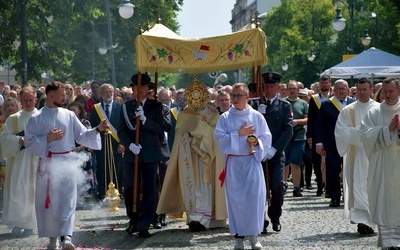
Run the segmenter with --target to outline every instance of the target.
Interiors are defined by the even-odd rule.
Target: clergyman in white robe
[[[379,106],[379,104],[370,98],[368,102],[362,102],[359,100],[345,107],[339,114],[335,129],[335,134],[336,144],[339,154],[343,157],[344,197],[344,218],[349,219],[353,223],[364,224],[370,227],[374,226],[369,213],[367,187],[368,165],[368,159],[365,154],[363,145],[360,138],[359,131],[362,120],[370,109]]]
[[[32,230],[36,228],[36,217],[34,204],[36,175],[38,157],[35,156],[23,146],[21,146],[19,142],[23,134],[26,125],[31,115],[38,111],[35,109],[28,111],[24,109],[8,117],[6,121],[4,130],[0,136],[1,147],[4,158],[7,158],[6,163],[5,183],[3,193],[3,206],[2,223],[9,226]]]
[[[79,144],[92,149],[101,150],[101,139],[99,134],[96,135],[96,129],[86,129],[73,112],[63,108],[51,108],[44,106],[29,119],[25,133],[25,145],[32,153],[40,157],[37,175],[36,186],[36,210],[38,231],[39,237],[47,237],[72,236],[73,231],[77,198],[77,192],[78,176],[81,171],[81,167],[88,159],[85,153],[79,153],[71,152],[75,147],[75,141]],[[65,132],[63,139],[57,141],[47,142],[47,136],[54,127]]]
[[[373,222],[378,225],[379,232],[378,245],[384,249],[393,246],[398,246],[400,243],[400,178],[399,174],[400,170],[400,142],[398,130],[389,131],[389,126],[396,114],[400,114],[400,101],[393,105],[389,105],[384,101],[379,107],[369,110],[361,125],[360,131],[360,135],[364,148],[366,154],[369,159],[369,166],[367,186],[368,194],[369,207]]]
[[[214,134],[218,147],[219,151],[227,157],[225,170],[226,174],[224,182],[230,232],[239,236],[257,235],[261,233],[263,229],[264,217],[264,211],[266,199],[266,185],[263,171],[261,163],[271,145],[272,136],[264,117],[248,105],[244,110],[238,110],[232,107],[219,118]],[[259,144],[255,148],[255,154],[249,154],[249,146],[246,136],[239,136],[238,131],[245,122],[248,125],[253,125],[256,129],[254,134],[258,139]]]

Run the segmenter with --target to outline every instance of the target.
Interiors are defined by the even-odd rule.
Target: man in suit
[[[128,101],[122,105],[118,134],[125,148],[124,163],[124,184],[124,197],[127,214],[130,219],[129,226],[126,230],[128,234],[132,234],[138,230],[140,238],[147,238],[152,236],[148,231],[150,225],[153,220],[156,209],[156,182],[159,163],[163,158],[160,139],[164,137],[164,123],[163,106],[159,101],[147,99],[148,91],[148,85],[151,81],[150,77],[145,74],[141,74],[140,88],[138,88],[138,73],[131,77],[133,94],[137,97]],[[138,173],[136,186],[137,188],[137,197],[139,197],[139,186],[142,190],[141,201],[135,201],[136,207],[134,212],[134,179],[135,154],[138,158]],[[136,144],[136,129],[139,129],[139,144]],[[140,118],[139,128],[136,128],[136,117]],[[141,106],[137,106],[137,99],[141,102]]]
[[[167,89],[161,89],[157,96],[157,100],[163,104],[164,124],[164,134],[160,138],[161,146],[161,150],[163,158],[159,163],[158,175],[156,185],[156,207],[158,204],[159,198],[162,188],[164,181],[168,163],[170,156],[170,150],[168,144],[168,133],[171,128],[171,118],[170,109],[167,103],[171,105],[170,98],[168,92],[171,92]],[[152,222],[153,228],[157,229],[161,229],[161,227],[167,225],[166,220],[166,214],[155,214],[154,218]],[[149,86],[149,90],[147,98],[154,99],[154,94],[152,95],[150,94],[155,92],[155,88],[154,83],[151,82],[147,85]],[[167,91],[167,93],[163,92],[160,97],[161,90]]]
[[[165,88],[163,88],[159,90],[157,97],[159,97],[156,99],[170,108],[170,109],[178,106],[172,101],[172,94],[170,90]]]
[[[321,155],[317,154],[315,150],[315,137],[317,116],[321,106],[321,102],[328,99],[331,95],[331,81],[330,76],[322,75],[319,81],[319,89],[320,93],[313,95],[309,102],[309,106],[307,126],[307,130],[306,134],[308,147],[312,148],[312,162],[317,182],[317,187],[316,196],[321,196],[323,192],[323,187],[324,185],[322,176],[321,165]]]
[[[335,134],[334,134],[336,122],[340,111],[347,105],[355,101],[355,100],[347,96],[348,92],[348,84],[345,80],[341,79],[334,82],[334,96],[322,102],[320,110],[318,113],[315,129],[315,134],[316,152],[322,156],[326,156],[326,189],[331,199],[329,206],[332,207],[339,207],[340,205],[341,190],[340,185],[340,179],[339,175],[341,171],[341,167],[344,159],[339,154],[336,145]]]
[[[113,172],[112,166],[108,165],[111,159],[105,159],[106,151],[106,146],[105,133],[101,132],[102,146],[101,150],[95,150],[97,165],[96,177],[98,182],[98,191],[99,193],[98,198],[102,201],[105,197],[106,191],[111,180],[112,181],[118,188],[119,192],[122,192],[123,178],[122,154],[125,149],[121,143],[117,133],[117,127],[118,129],[121,113],[121,104],[117,102],[113,101],[114,87],[110,84],[103,84],[100,88],[101,102],[94,105],[91,114],[91,118],[90,120],[92,127],[98,126],[101,120],[106,119],[110,127],[112,145],[111,146],[114,158],[114,162],[116,171],[116,179],[110,180],[110,176],[109,167]]]
[[[282,76],[278,73],[267,72],[262,75],[264,81],[265,99],[265,104],[259,104],[258,110],[265,118],[272,135],[272,144],[270,149],[268,150],[266,158],[268,168],[269,180],[268,180],[271,193],[271,206],[268,207],[268,216],[272,222],[273,230],[278,232],[281,230],[280,219],[282,213],[282,209],[284,192],[284,184],[283,175],[285,163],[285,157],[284,150],[291,139],[293,134],[292,122],[293,123],[292,111],[290,103],[277,97],[277,93],[279,92],[279,83]],[[267,233],[268,220],[264,220],[264,225],[263,234]]]

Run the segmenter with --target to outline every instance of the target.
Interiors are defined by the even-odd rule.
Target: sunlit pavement
[[[203,232],[191,233],[183,220],[168,219],[169,224],[161,229],[150,229],[151,238],[144,239],[140,238],[135,234],[129,235],[125,232],[128,222],[122,201],[118,212],[110,212],[108,207],[99,205],[92,199],[86,199],[82,207],[77,210],[74,234],[72,240],[77,249],[233,249],[234,239],[230,234],[228,228],[211,229]],[[288,195],[286,194],[281,221],[282,232],[274,232],[270,225],[268,235],[260,235],[259,239],[265,249],[376,249],[377,232],[370,236],[360,236],[356,231],[358,226],[342,219],[343,203],[340,208],[329,208],[329,199],[315,196],[315,190],[305,190],[302,197],[298,198],[292,197],[292,189],[289,185]],[[45,249],[49,238],[39,238],[36,229],[30,237],[13,236],[10,229],[0,223],[0,249]],[[250,244],[247,240],[245,244],[246,249],[251,249]],[[2,196],[0,204],[2,207]]]

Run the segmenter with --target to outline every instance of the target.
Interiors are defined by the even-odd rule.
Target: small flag
[[[210,46],[202,45],[201,44],[200,50],[210,51],[208,50],[210,50]]]

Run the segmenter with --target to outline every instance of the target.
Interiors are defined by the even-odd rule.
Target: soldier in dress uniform
[[[285,161],[285,157],[284,150],[291,139],[293,134],[292,121],[293,123],[292,110],[290,103],[279,98],[277,94],[279,91],[279,84],[282,77],[279,73],[267,72],[262,74],[264,85],[264,95],[265,104],[259,104],[258,110],[265,118],[272,135],[272,143],[271,147],[268,151],[265,160],[268,166],[268,171],[269,177],[268,181],[271,194],[271,205],[268,206],[267,213],[272,223],[273,230],[279,232],[281,229],[280,219],[282,212],[283,199],[285,190],[283,176]],[[266,218],[264,222],[263,234],[267,233],[267,229],[269,222]]]

